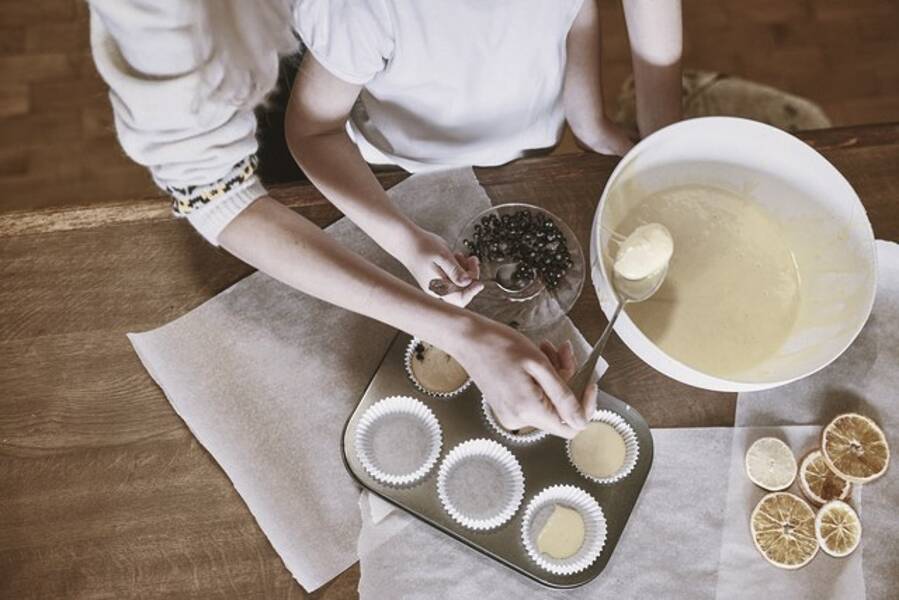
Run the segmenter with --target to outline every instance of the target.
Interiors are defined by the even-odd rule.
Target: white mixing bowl
[[[768,389],[802,378],[828,365],[848,347],[860,331],[872,309],[876,285],[876,258],[872,228],[859,198],[845,178],[814,149],[785,132],[755,121],[724,117],[710,117],[684,121],[665,128],[644,139],[620,161],[606,185],[593,221],[590,249],[592,279],[604,313],[610,317],[617,303],[609,278],[614,251],[610,233],[620,223],[629,206],[652,193],[675,186],[692,184],[709,185],[738,193],[758,203],[783,226],[788,238],[802,241],[795,253],[801,279],[799,312],[794,330],[779,352],[753,368],[727,379],[701,372],[672,358],[642,333],[624,311],[614,330],[633,352],[655,369],[681,382],[705,389],[738,392]]]

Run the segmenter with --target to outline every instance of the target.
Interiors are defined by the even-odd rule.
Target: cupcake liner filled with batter
[[[606,539],[607,527],[604,513],[595,499],[583,489],[569,485],[554,485],[543,490],[528,503],[521,523],[521,539],[528,556],[542,569],[557,575],[571,575],[589,568],[601,554]]]
[[[433,345],[413,337],[407,348],[404,357],[404,365],[408,376],[417,389],[423,393],[434,397],[450,398],[464,391],[471,383],[471,379],[459,363],[447,353]]]
[[[440,466],[438,473],[437,488],[440,503],[453,520],[467,528],[475,530],[488,530],[497,528],[509,521],[519,508],[524,494],[524,475],[516,458],[509,450],[496,441],[478,438],[461,443],[450,451]]]
[[[618,414],[609,410],[600,409],[596,411],[587,427],[566,443],[567,456],[571,463],[582,476],[598,483],[605,484],[615,483],[628,476],[636,465],[639,454],[639,446],[636,434],[629,424]]]
[[[420,481],[433,469],[440,455],[442,444],[442,430],[433,412],[419,400],[405,396],[392,396],[376,402],[364,412],[357,423],[355,434],[355,444],[357,456],[365,471],[373,478],[381,483],[393,486],[406,486]]]

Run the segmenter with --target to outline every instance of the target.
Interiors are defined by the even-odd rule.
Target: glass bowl
[[[567,314],[579,296],[585,280],[585,259],[581,246],[571,229],[559,218],[542,208],[522,203],[510,203],[496,206],[481,212],[466,224],[455,243],[453,251],[467,255],[479,254],[481,259],[480,280],[485,287],[469,304],[469,309],[523,331],[540,329],[557,321]],[[563,239],[550,241],[548,245],[556,254],[544,257],[552,262],[545,267],[545,274],[528,267],[533,259],[518,260],[509,255],[520,256],[533,248],[534,243],[560,234]],[[483,245],[475,252],[471,245],[477,233],[485,230],[490,221],[509,232],[511,241],[488,249]],[[515,217],[524,211],[531,215],[527,222],[515,224]],[[563,274],[557,270],[562,263],[569,265]],[[563,241],[568,253],[567,258],[560,245],[553,245]],[[547,221],[554,224],[554,228],[543,223]],[[494,216],[502,226],[491,220]]]

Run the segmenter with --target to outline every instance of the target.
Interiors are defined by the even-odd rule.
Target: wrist
[[[475,332],[481,327],[480,322],[484,318],[468,310],[456,306],[438,299],[434,299],[434,313],[422,330],[420,337],[436,345],[450,354],[457,357],[470,350]]]
[[[413,258],[417,255],[422,244],[422,238],[426,232],[411,220],[406,218],[382,236],[383,243],[380,244],[384,249],[401,263],[408,267]]]

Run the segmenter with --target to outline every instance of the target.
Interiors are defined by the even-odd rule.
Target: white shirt
[[[567,34],[583,0],[298,0],[295,11],[295,28],[312,54],[333,76],[364,87],[351,117],[348,130],[368,162],[396,164],[412,172],[463,165],[495,166],[522,156],[525,151],[553,146],[559,141],[564,121],[562,101]]]
[[[395,163],[411,171],[462,165],[494,165],[511,161],[530,149],[549,147],[558,141],[563,121],[561,100],[567,33],[583,0],[296,0],[294,26],[316,58],[338,78],[365,86],[347,127],[368,161],[375,163]],[[193,0],[90,0],[92,52],[99,72],[108,83],[118,136],[125,152],[137,162],[148,167],[160,188],[202,187],[229,178],[238,163],[257,151],[255,114],[210,93],[210,83],[226,66],[198,51],[207,42],[197,28]],[[266,191],[255,176],[188,215],[189,222],[213,245],[229,222]],[[273,54],[267,68],[273,82],[278,71],[278,59]]]
[[[136,162],[146,166],[160,188],[205,186],[227,177],[237,164],[257,151],[256,120],[252,110],[238,107],[231,102],[212,93],[212,84],[226,66],[214,59],[205,60],[201,50],[208,41],[196,27],[197,12],[194,3],[181,0],[90,0],[92,53],[99,73],[109,85],[116,130],[123,149]],[[238,186],[232,187],[228,193],[188,215],[188,221],[209,241],[217,246],[219,234],[238,214],[267,191],[255,176]],[[273,82],[278,72],[278,58],[273,52],[267,67]]]

